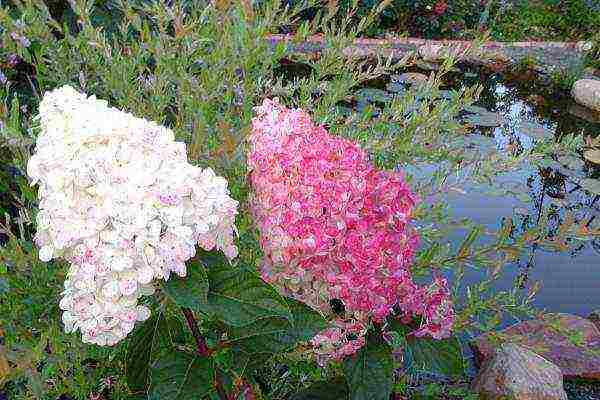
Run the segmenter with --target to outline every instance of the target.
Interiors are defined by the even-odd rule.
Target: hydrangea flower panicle
[[[421,288],[413,283],[410,268],[419,240],[411,221],[417,198],[406,183],[402,173],[378,170],[369,162],[367,154],[352,141],[330,135],[322,126],[315,125],[307,113],[298,109],[288,109],[275,100],[266,99],[256,110],[257,114],[253,121],[248,164],[253,192],[250,202],[250,208],[261,235],[260,243],[265,255],[261,268],[262,278],[279,288],[282,293],[295,298],[325,313],[330,313],[330,299],[342,300],[346,312],[345,319],[336,319],[333,327],[316,336],[313,341],[321,360],[327,353],[331,358],[338,359],[355,352],[364,344],[364,336],[370,323],[383,323],[397,305],[404,313],[422,315],[424,323],[417,333],[441,337],[448,335],[453,319],[452,305],[445,281],[439,277],[430,288]],[[353,340],[347,340],[347,330],[352,332]]]
[[[210,168],[202,169],[188,163],[184,143],[176,142],[172,130],[108,106],[107,102],[78,92],[67,85],[45,94],[39,108],[40,134],[37,139],[35,152],[28,163],[27,172],[33,184],[38,184],[39,209],[35,241],[39,248],[39,259],[45,262],[62,257],[70,264],[60,302],[66,332],[81,331],[83,342],[112,346],[127,336],[137,322],[149,318],[150,310],[138,304],[141,296],[153,294],[152,282],[157,279],[168,280],[172,272],[182,277],[186,275],[185,262],[195,255],[196,243],[206,250],[219,249],[232,259],[237,256],[237,248],[234,243],[234,224],[238,203],[229,196],[226,179],[216,175]]]

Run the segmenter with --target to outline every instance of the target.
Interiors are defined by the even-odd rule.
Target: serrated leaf
[[[287,304],[277,291],[262,280],[251,267],[242,265],[232,266],[223,256],[210,254],[202,257],[202,262],[206,264],[209,283],[209,290],[206,303],[199,301],[194,303],[191,309],[222,320],[228,325],[240,327],[250,324],[260,319],[271,317],[277,317],[291,320],[292,316]]]
[[[234,327],[228,327],[228,342],[236,354],[240,363],[237,367],[241,369],[252,369],[261,365],[266,359],[277,353],[292,348],[300,342],[305,342],[310,340],[319,332],[328,327],[327,322],[322,315],[304,304],[295,300],[288,299],[291,312],[293,317],[291,321],[283,318],[264,318],[242,328]]]
[[[290,397],[290,400],[344,400],[348,398],[348,390],[347,385],[344,379],[342,378],[324,382],[318,382],[305,389],[302,390]]]
[[[173,277],[163,285],[163,290],[174,302],[180,306],[195,309],[199,307],[199,303],[206,303],[208,300],[209,285],[207,273],[205,267],[199,263],[195,262],[189,264],[187,269],[188,274],[185,278]]]
[[[461,345],[458,339],[453,337],[447,339],[439,340],[427,337],[416,337],[410,333],[415,330],[415,327],[408,326],[397,320],[391,320],[389,329],[396,332],[405,337],[406,341],[406,346],[404,350],[404,357],[405,367],[408,371],[415,372],[426,372],[440,375],[451,376],[463,376],[465,371]]]
[[[183,324],[177,319],[173,317],[166,317],[162,311],[156,313],[150,318],[134,330],[129,340],[125,367],[127,383],[133,392],[143,392],[147,389],[150,379],[150,366],[161,353],[173,349],[177,343],[182,343],[185,341]]]
[[[393,383],[393,374],[394,370],[391,349],[380,337],[369,336],[366,344],[356,355],[344,359],[343,369],[349,389],[349,400],[388,400],[392,391]]]
[[[151,372],[151,383],[148,395],[148,400],[179,400],[200,399],[208,395],[215,390],[214,384],[215,380],[215,367],[212,358],[208,358],[197,355],[179,351],[175,351],[165,355],[152,365]]]
[[[464,376],[464,362],[460,342],[455,338],[451,338],[439,340],[426,337],[407,336],[407,347],[405,353],[405,361],[409,370],[432,373],[447,376]]]

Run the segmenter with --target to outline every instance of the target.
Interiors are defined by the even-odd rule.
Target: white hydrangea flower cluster
[[[168,279],[172,271],[182,277],[186,275],[186,261],[194,256],[196,243],[206,250],[221,249],[230,260],[238,255],[234,242],[234,222],[238,204],[229,194],[226,180],[209,169],[203,169],[188,164],[185,143],[175,142],[173,132],[162,126],[108,106],[107,102],[80,93],[67,85],[45,94],[38,111],[42,130],[37,140],[36,151],[28,163],[28,173],[34,184],[39,184],[36,244],[40,247],[39,258],[45,262],[58,257],[66,259],[70,265],[60,305],[63,312],[62,318],[67,332],[81,330],[83,342],[112,346],[127,336],[136,322],[148,319],[150,310],[138,304],[139,297],[153,293],[153,279]]]

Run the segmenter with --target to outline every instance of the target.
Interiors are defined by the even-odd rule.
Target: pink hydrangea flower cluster
[[[314,338],[313,343],[321,355],[327,354],[338,359],[355,352],[364,344],[364,335],[370,322],[382,323],[397,306],[405,316],[422,315],[423,326],[414,334],[431,334],[438,338],[448,335],[453,319],[452,305],[445,280],[438,277],[430,287],[419,287],[413,282],[410,268],[418,243],[418,236],[411,224],[412,212],[417,200],[400,173],[378,170],[369,161],[365,152],[356,144],[349,140],[332,136],[321,126],[316,126],[305,111],[287,109],[275,100],[265,100],[252,123],[251,148],[248,160],[252,187],[251,210],[261,235],[261,246],[265,253],[261,268],[262,278],[278,287],[283,294],[293,297],[325,313],[331,313],[330,300],[341,299],[345,308],[345,320],[335,321],[332,327]]]
[[[36,243],[40,247],[39,256],[42,262],[61,257],[71,263],[59,305],[63,311],[62,319],[67,332],[80,330],[84,342],[102,345],[113,345],[128,335],[136,322],[147,319],[151,312],[139,303],[140,296],[153,293],[152,281],[158,279],[167,280],[172,272],[182,277],[186,275],[186,261],[194,256],[196,243],[206,250],[221,249],[230,259],[237,256],[237,248],[234,244],[234,223],[238,203],[229,196],[226,179],[217,176],[210,168],[203,169],[188,164],[185,143],[175,142],[173,132],[162,126],[108,106],[105,102],[78,92],[67,85],[45,94],[39,109],[41,132],[37,139],[36,150],[28,164],[28,172],[33,184],[39,184]]]

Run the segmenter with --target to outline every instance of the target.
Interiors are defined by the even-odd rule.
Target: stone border
[[[404,45],[420,46],[425,45],[440,45],[452,47],[470,47],[474,41],[460,40],[433,40],[417,38],[395,38],[385,39],[359,38],[354,41],[354,46],[365,46],[392,47]],[[512,42],[504,42],[491,41],[483,43],[485,48],[504,48],[508,47],[537,48],[541,49],[548,48],[563,48],[581,50],[590,42],[581,41],[579,42],[552,42],[534,41]],[[294,35],[290,34],[271,34],[266,37],[273,42],[288,42],[294,40]],[[302,43],[313,44],[323,44],[325,40],[324,35],[313,35]]]
[[[379,39],[359,38],[342,51],[349,57],[373,57],[379,54],[398,60],[416,51],[424,61],[435,61],[441,59],[440,54],[452,54],[461,60],[476,64],[491,65],[509,65],[531,56],[539,59],[540,67],[538,72],[548,72],[558,68],[567,69],[571,60],[583,57],[584,53],[591,48],[592,43],[583,41],[577,42],[540,42],[536,41],[514,42],[484,42],[478,51],[470,51],[473,47],[473,41],[458,40],[431,40],[416,38],[401,38]],[[316,55],[326,46],[325,37],[321,35],[313,35],[302,41],[293,44],[292,51],[304,54]],[[280,43],[291,43],[296,41],[294,34],[272,34],[267,36],[267,40],[273,45]]]

